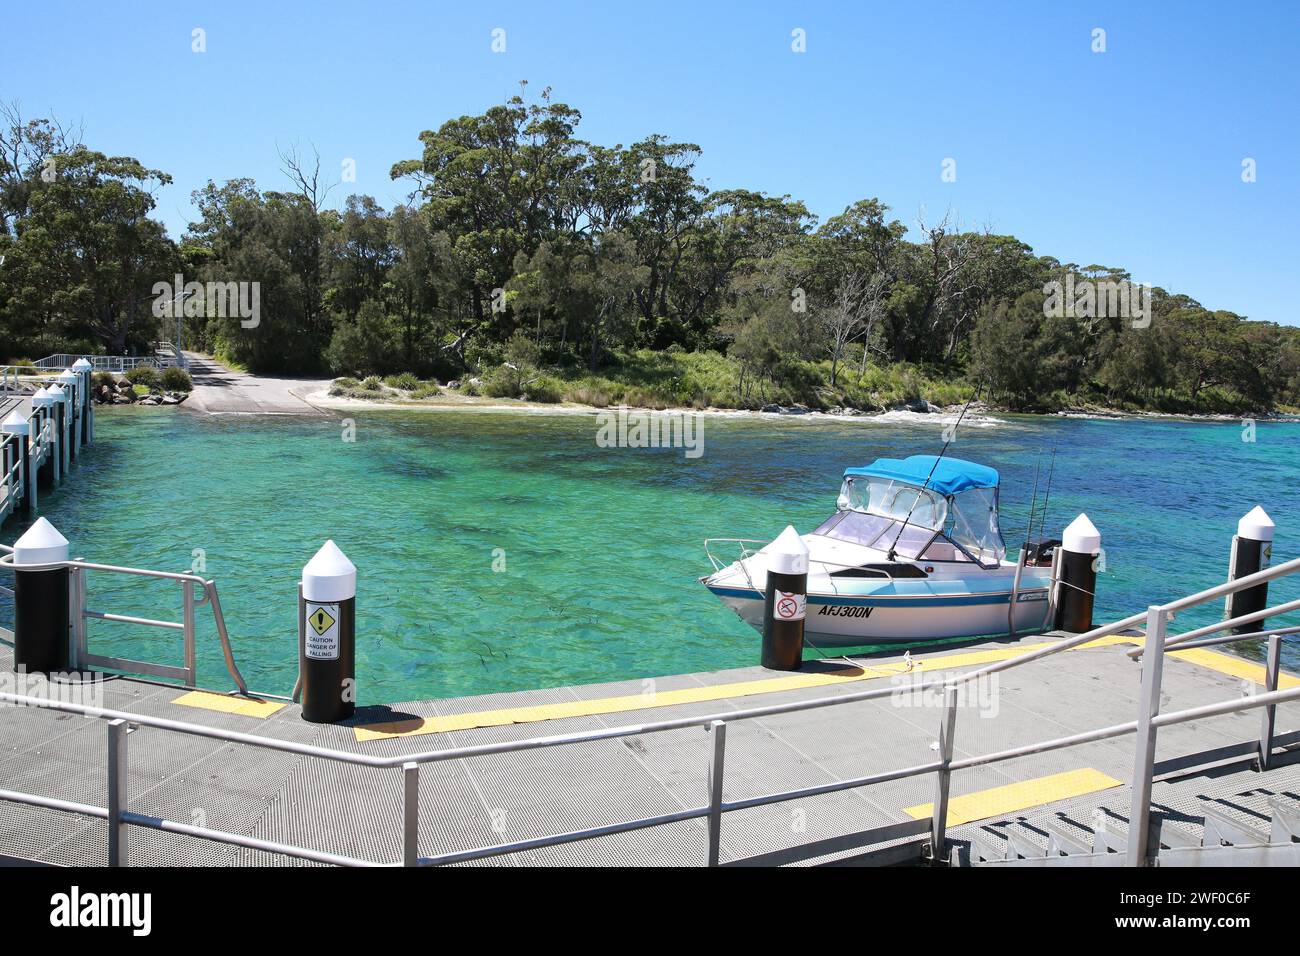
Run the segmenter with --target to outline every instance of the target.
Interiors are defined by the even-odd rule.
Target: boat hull
[[[805,641],[814,646],[852,646],[1008,634],[1010,592],[937,596],[897,596],[858,597],[830,594],[809,594],[805,624]],[[763,596],[758,590],[705,584],[712,593],[755,629],[762,631]],[[1043,630],[1046,622],[1048,588],[1023,588],[1016,598],[1015,628],[1018,633]]]

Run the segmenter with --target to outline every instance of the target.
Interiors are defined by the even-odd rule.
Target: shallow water
[[[939,422],[710,417],[703,424],[704,454],[691,460],[679,449],[598,448],[593,416],[355,411],[356,442],[345,442],[337,419],[213,418],[169,410],[114,409],[96,416],[97,439],[64,487],[43,497],[41,511],[71,540],[75,554],[99,562],[181,571],[199,559],[219,587],[237,660],[252,689],[288,694],[296,671],[296,585],[300,568],[326,538],[333,538],[358,567],[358,694],[363,704],[683,673],[758,663],[758,635],[719,604],[696,580],[710,569],[701,544],[709,536],[771,539],[789,522],[807,532],[833,510],[841,470],[877,457],[938,452]],[[1102,531],[1106,569],[1099,582],[1098,623],[1222,581],[1237,518],[1262,503],[1279,525],[1275,563],[1300,551],[1292,544],[1300,527],[1300,425],[1260,423],[1252,443],[1237,423],[996,416],[983,427],[963,428],[949,453],[1001,468],[1003,530],[1012,549],[1023,539],[1036,463],[1057,455],[1046,535],[1053,536],[1083,510]],[[92,573],[89,607],[179,620],[179,586]],[[181,663],[178,633],[91,620],[91,650]],[[229,686],[207,609],[198,610],[200,683],[220,688]],[[1207,623],[1223,612],[1221,602],[1181,616],[1179,626]],[[1273,584],[1275,599],[1300,597],[1300,581]],[[0,538],[10,544],[25,526],[11,519]],[[1292,668],[1300,662],[1293,645],[1284,652]]]

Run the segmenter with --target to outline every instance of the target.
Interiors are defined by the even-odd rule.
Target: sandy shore
[[[330,395],[327,389],[296,390],[295,394],[305,402],[319,409],[336,411],[361,410],[427,412],[498,412],[550,415],[594,415],[615,412],[620,408],[633,412],[690,414],[722,418],[815,422],[819,423],[858,422],[885,424],[913,423],[943,426],[955,422],[960,409],[947,409],[933,414],[899,410],[854,415],[832,414],[817,411],[776,413],[739,409],[676,407],[657,409],[629,406],[611,406],[604,408],[574,403],[540,403],[477,398],[446,393],[435,400],[372,400]],[[1007,422],[982,413],[968,412],[962,422],[963,427],[993,427]]]

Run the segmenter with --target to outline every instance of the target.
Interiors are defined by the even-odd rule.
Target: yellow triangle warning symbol
[[[318,635],[322,635],[336,623],[335,618],[330,615],[323,607],[318,607],[308,618],[309,622]]]

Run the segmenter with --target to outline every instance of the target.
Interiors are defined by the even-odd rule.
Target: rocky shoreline
[[[180,391],[166,391],[158,387],[151,388],[148,394],[142,395],[137,394],[134,385],[124,377],[114,377],[110,383],[101,382],[91,389],[96,405],[178,406],[187,400],[189,393]]]

